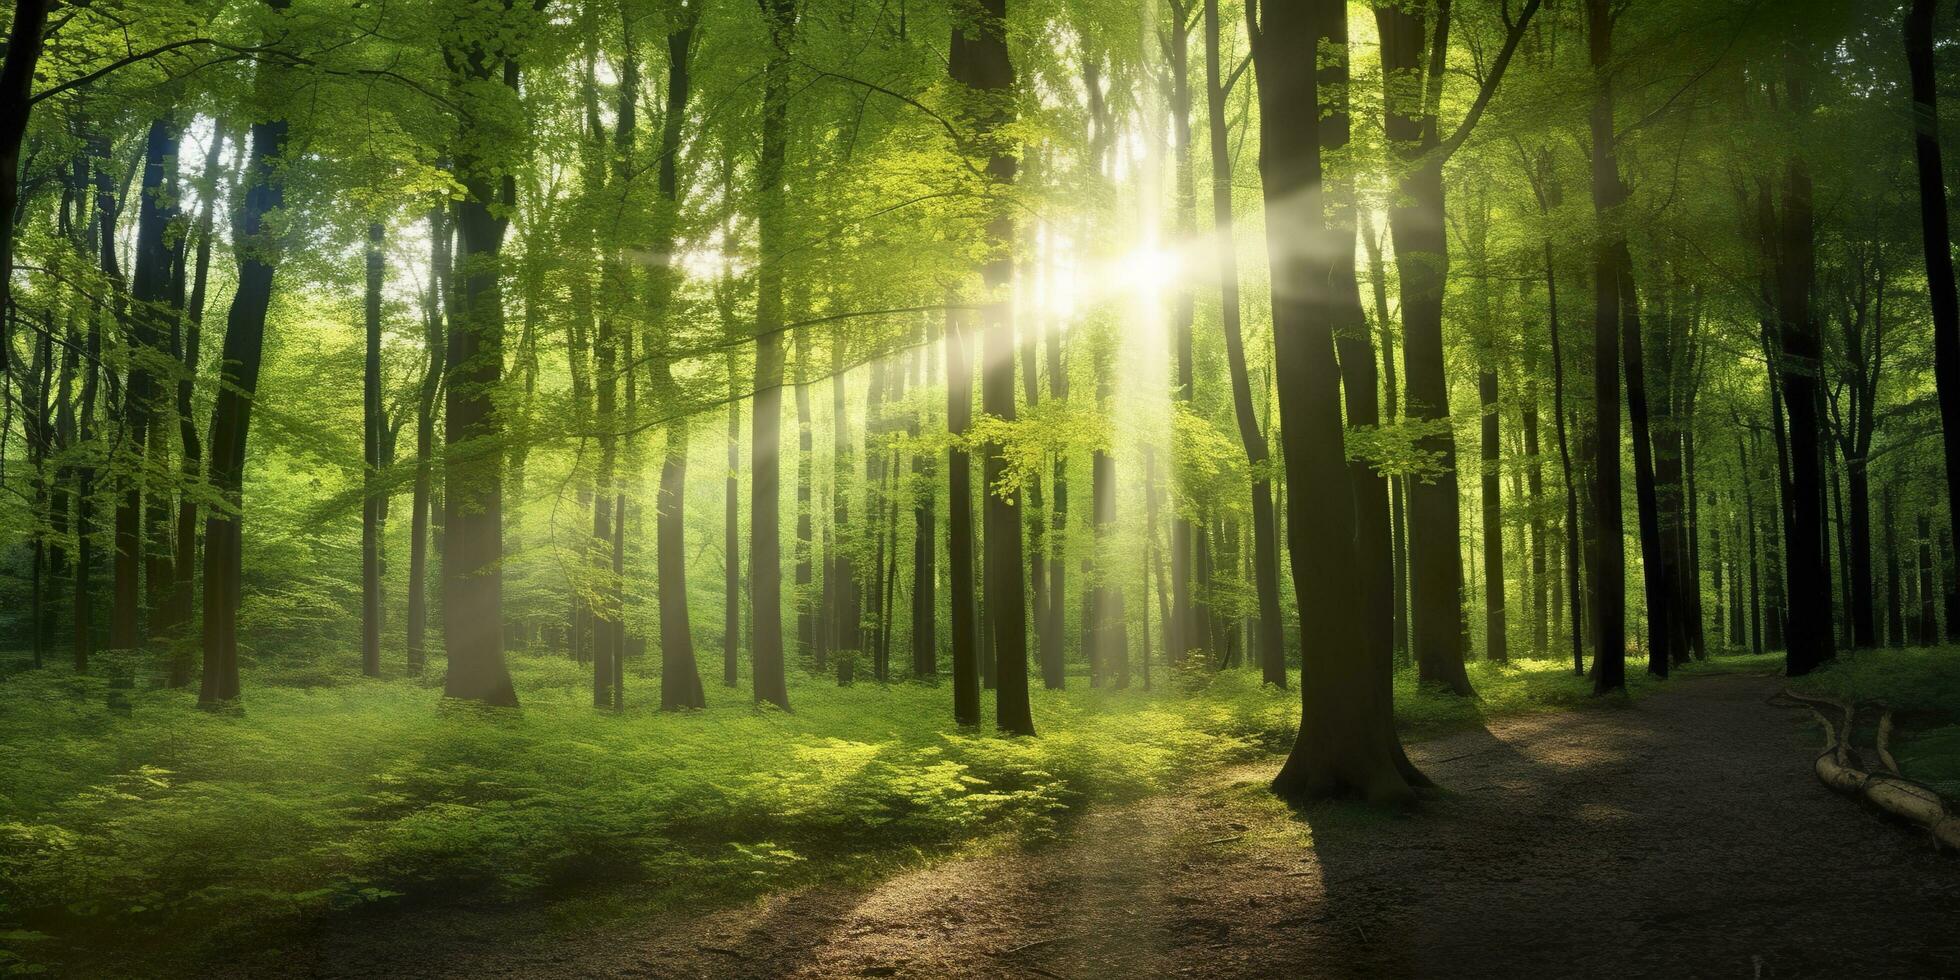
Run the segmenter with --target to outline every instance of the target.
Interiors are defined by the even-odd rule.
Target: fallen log
[[[1937,793],[1898,775],[1898,767],[1890,752],[1891,712],[1882,712],[1875,750],[1889,774],[1866,772],[1850,745],[1856,707],[1833,699],[1800,694],[1786,689],[1781,695],[1808,708],[1824,730],[1827,743],[1815,761],[1815,771],[1824,784],[1836,791],[1859,798],[1885,813],[1929,830],[1938,846],[1960,851],[1960,819]],[[1842,713],[1842,734],[1817,706],[1836,707]]]

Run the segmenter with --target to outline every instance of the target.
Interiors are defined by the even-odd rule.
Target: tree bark
[[[1002,731],[1025,735],[1035,734],[1027,693],[1027,620],[1025,573],[1018,491],[1005,495],[995,491],[1006,471],[1005,447],[997,441],[985,445],[983,473],[986,512],[985,552],[987,615],[993,626],[991,641],[997,686],[996,725]],[[1016,417],[1014,383],[1014,333],[1010,307],[1014,223],[1004,205],[997,205],[984,230],[989,253],[980,271],[986,300],[981,309],[983,410],[990,416],[1012,422]],[[996,96],[1013,90],[1015,80],[1006,42],[1006,0],[980,0],[974,21],[954,28],[950,71],[956,81],[978,92]],[[999,132],[1012,123],[1012,112],[996,98],[976,113],[975,141],[988,158],[986,173],[990,182],[1004,186],[1014,183],[1016,165]]]
[[[1773,280],[1782,365],[1777,373],[1788,418],[1788,448],[1791,479],[1792,513],[1786,532],[1789,624],[1785,671],[1791,676],[1804,675],[1835,658],[1828,549],[1824,537],[1820,404],[1821,394],[1822,345],[1810,298],[1815,279],[1815,246],[1812,209],[1812,186],[1807,164],[1800,155],[1792,155],[1784,165],[1780,208],[1775,209]],[[1807,53],[1794,50],[1787,54],[1785,84],[1788,109],[1800,115],[1807,115],[1809,100]]]
[[[504,359],[504,320],[500,282],[501,250],[515,196],[515,176],[496,174],[491,163],[477,155],[477,142],[465,140],[471,151],[457,154],[455,171],[464,192],[453,206],[457,233],[455,305],[448,320],[444,401],[442,608],[448,665],[444,696],[496,706],[516,706],[517,700],[504,659],[502,616],[502,422],[496,406]],[[484,40],[470,40],[451,57],[461,68],[458,88],[476,91],[478,99],[517,99],[517,62],[506,57],[500,66],[504,91],[487,95],[496,76]],[[480,110],[465,104],[464,133],[481,130]]]
[[[764,14],[774,44],[764,70],[760,152],[756,169],[760,263],[757,270],[757,319],[751,454],[752,466],[750,556],[751,653],[753,697],[789,709],[782,625],[780,511],[780,432],[784,355],[782,341],[783,314],[781,261],[785,248],[783,173],[787,149],[790,57],[787,51],[796,31],[794,0],[764,0]]]
[[[125,323],[128,330],[129,368],[122,399],[121,459],[115,465],[117,502],[114,519],[113,592],[110,644],[115,649],[134,650],[143,645],[141,581],[145,551],[143,532],[146,466],[144,460],[161,395],[148,357],[158,349],[176,312],[169,304],[168,289],[172,252],[165,237],[176,216],[176,184],[169,163],[178,155],[179,133],[167,118],[152,120],[145,139],[129,311]],[[114,222],[104,222],[104,235],[113,237]],[[1,359],[12,361],[10,349]],[[105,250],[113,247],[105,236]]]
[[[207,516],[205,537],[203,658],[199,705],[211,709],[235,703],[240,696],[236,622],[241,571],[242,479],[250,417],[263,350],[266,315],[270,303],[279,253],[278,244],[265,227],[266,215],[283,207],[284,191],[280,165],[287,129],[285,119],[269,119],[252,124],[250,157],[245,170],[246,191],[235,221],[233,240],[241,244],[236,290],[229,310],[220,371],[221,381],[213,413],[209,480],[222,505]],[[254,85],[256,101],[267,106],[276,100],[278,79],[263,65]],[[265,0],[274,11],[286,8],[286,0]]]
[[[1296,53],[1316,49],[1321,36],[1337,37],[1335,23],[1345,18],[1345,4],[1324,0],[1313,4],[1272,6],[1263,25],[1250,24],[1261,111],[1261,187],[1271,216],[1266,233],[1273,270],[1272,306],[1283,454],[1288,477],[1288,539],[1303,630],[1302,713],[1297,741],[1273,784],[1275,791],[1292,799],[1357,794],[1379,804],[1399,804],[1413,799],[1394,727],[1393,707],[1380,680],[1388,652],[1367,649],[1371,633],[1386,638],[1387,622],[1371,631],[1369,618],[1391,616],[1388,602],[1372,600],[1353,572],[1358,558],[1356,497],[1368,491],[1354,486],[1346,455],[1332,319],[1340,301],[1328,291],[1343,242],[1329,231],[1324,212],[1318,81],[1314,63]]]
[[[1500,493],[1501,475],[1500,408],[1497,372],[1492,364],[1478,372],[1481,421],[1481,514],[1485,587],[1486,659],[1499,662],[1508,661],[1508,656],[1502,503]]]
[[[378,221],[368,224],[364,294],[365,346],[363,393],[364,470],[366,486],[363,495],[362,536],[362,623],[363,674],[374,678],[381,675],[382,588],[381,575],[381,517],[384,498],[381,481],[383,431],[386,424],[382,408],[381,383],[381,295],[384,265],[384,226]]]
[[[1904,622],[1903,581],[1901,573],[1900,550],[1897,535],[1894,508],[1895,489],[1888,483],[1883,493],[1882,504],[1886,559],[1887,597],[1887,643],[1894,648],[1902,648],[1905,644],[1906,631]]]
[[[1247,459],[1252,495],[1253,581],[1257,606],[1255,648],[1263,682],[1285,688],[1287,681],[1282,618],[1279,605],[1278,560],[1268,446],[1254,404],[1242,333],[1239,275],[1234,234],[1231,157],[1228,142],[1219,17],[1218,0],[1203,0],[1206,61],[1206,97],[1212,184],[1212,244],[1220,290],[1220,316],[1232,389],[1234,414]]]
[[[952,439],[948,451],[948,548],[950,564],[949,591],[954,713],[956,724],[976,727],[980,721],[980,679],[975,600],[973,502],[970,459],[964,441],[971,427],[972,376],[964,311],[949,312],[945,349],[948,402],[948,426]]]
[[[1934,328],[1934,369],[1944,441],[1943,456],[1949,514],[1960,514],[1960,287],[1956,287],[1938,120],[1938,92],[1933,33],[1935,0],[1912,0],[1905,25],[1904,37],[1909,69],[1923,249]]]
[[[1407,481],[1408,557],[1412,638],[1421,682],[1467,696],[1473,693],[1464,668],[1460,520],[1454,439],[1448,430],[1449,407],[1442,332],[1442,314],[1447,263],[1440,142],[1424,90],[1432,86],[1439,92],[1449,24],[1445,5],[1430,30],[1423,9],[1384,4],[1376,8],[1384,76],[1384,128],[1393,152],[1408,167],[1388,214],[1400,283],[1407,415],[1442,430],[1420,439],[1418,449],[1439,462],[1434,479]],[[1425,37],[1430,41],[1429,64],[1423,62]]]
[[[1592,670],[1596,695],[1625,688],[1625,585],[1621,465],[1619,347],[1622,278],[1618,260],[1625,238],[1614,230],[1625,195],[1613,149],[1615,141],[1613,92],[1609,69],[1612,56],[1612,19],[1607,0],[1587,0],[1589,58],[1596,92],[1590,114],[1592,192],[1598,228],[1593,260],[1595,304],[1594,381],[1595,392],[1593,513],[1589,522],[1596,579],[1593,596],[1595,652]]]
[[[1634,283],[1622,239],[1618,258],[1621,326],[1624,350],[1628,416],[1635,466],[1637,516],[1648,627],[1648,673],[1664,678],[1675,661],[1673,619],[1676,614],[1659,508],[1653,437],[1649,416],[1641,326]]]
[[[452,233],[445,206],[432,207],[428,218],[431,247],[430,291],[425,303],[425,344],[427,364],[419,389],[416,416],[416,466],[412,496],[410,559],[406,617],[406,657],[409,674],[419,675],[424,668],[427,616],[426,600],[431,516],[433,508],[433,456],[435,441],[435,412],[446,356],[445,304],[450,276],[450,248]]]
[[[36,68],[44,48],[43,32],[55,0],[17,0],[8,36],[4,63],[0,63],[0,271],[13,269],[15,224],[19,206],[20,151],[32,109],[30,98]],[[14,345],[9,331],[14,318],[10,275],[0,275],[0,353],[0,373],[11,379]]]

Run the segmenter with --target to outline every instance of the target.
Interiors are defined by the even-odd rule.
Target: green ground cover
[[[617,715],[591,708],[587,670],[560,657],[515,656],[512,667],[525,706],[515,714],[440,707],[433,679],[361,679],[349,658],[262,668],[247,677],[245,709],[235,716],[198,711],[189,693],[138,686],[115,712],[106,680],[55,668],[13,674],[0,684],[0,964],[28,966],[84,938],[170,936],[183,948],[377,903],[422,901],[460,894],[510,900],[616,882],[657,904],[730,900],[811,880],[870,874],[998,834],[1038,840],[1083,806],[1161,791],[1203,768],[1283,750],[1294,736],[1298,694],[1259,687],[1253,671],[1181,675],[1151,692],[1093,690],[1078,676],[1065,691],[1034,691],[1039,738],[1014,739],[952,728],[947,686],[914,682],[844,687],[807,675],[793,689],[794,712],[753,708],[745,688],[710,688],[707,710],[674,715],[639,706]],[[1475,702],[1418,690],[1412,672],[1397,676],[1398,710],[1412,739],[1474,725],[1487,716],[1600,704],[1562,661],[1472,664]],[[658,680],[629,676],[629,690],[651,697]],[[1635,671],[1634,697],[1655,686]],[[1747,657],[1698,669],[1749,667]]]
[[[1836,663],[1795,682],[1798,690],[1856,702],[1881,702],[1894,711],[1896,731],[1891,748],[1903,774],[1934,789],[1950,799],[1960,797],[1960,694],[1960,647],[1867,650],[1842,653]],[[1876,724],[1876,715],[1864,718],[1865,723]],[[1860,736],[1867,745],[1869,736]]]

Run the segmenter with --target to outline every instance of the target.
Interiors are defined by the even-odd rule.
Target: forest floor
[[[1941,976],[1960,966],[1960,866],[1920,838],[1827,791],[1809,771],[1817,734],[1805,715],[1765,704],[1783,682],[1767,675],[1729,675],[1685,680],[1619,708],[1492,719],[1485,727],[1412,745],[1409,754],[1445,789],[1402,817],[1336,803],[1289,810],[1264,791],[1273,760],[1204,774],[1185,790],[1092,811],[1038,847],[999,846],[864,885],[822,885],[773,895],[740,907],[567,930],[542,911],[427,912],[325,932],[283,957],[281,973],[344,976],[738,977],[819,976],[1634,976]]]

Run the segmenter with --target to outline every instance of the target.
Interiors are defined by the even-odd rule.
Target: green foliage
[[[743,694],[696,713],[597,715],[589,707],[589,676],[570,660],[521,658],[513,666],[526,703],[521,715],[430,709],[436,692],[417,681],[365,681],[332,669],[311,672],[333,682],[303,689],[258,672],[241,716],[197,711],[179,691],[135,691],[127,718],[105,712],[101,680],[44,671],[10,679],[0,733],[10,750],[0,765],[0,925],[66,930],[103,926],[142,935],[208,920],[259,929],[397,896],[461,890],[513,899],[568,881],[670,882],[677,898],[727,897],[801,881],[863,856],[940,850],[981,832],[1040,836],[1073,807],[1163,789],[1194,768],[1249,756],[1277,738],[1295,709],[1289,695],[1259,690],[1246,677],[1192,702],[1082,689],[1037,696],[1037,715],[1048,737],[1024,741],[946,732],[945,689],[929,685],[804,686],[796,714],[754,712]],[[628,689],[651,690],[655,678],[630,677]]]
[[[1891,749],[1905,776],[1925,783],[1950,798],[1960,797],[1960,687],[1960,647],[1867,650],[1841,653],[1838,660],[1822,669],[1791,682],[1796,689],[1859,704],[1876,702],[1894,711],[1896,730]],[[1876,714],[1866,711],[1865,724],[1876,724]]]

